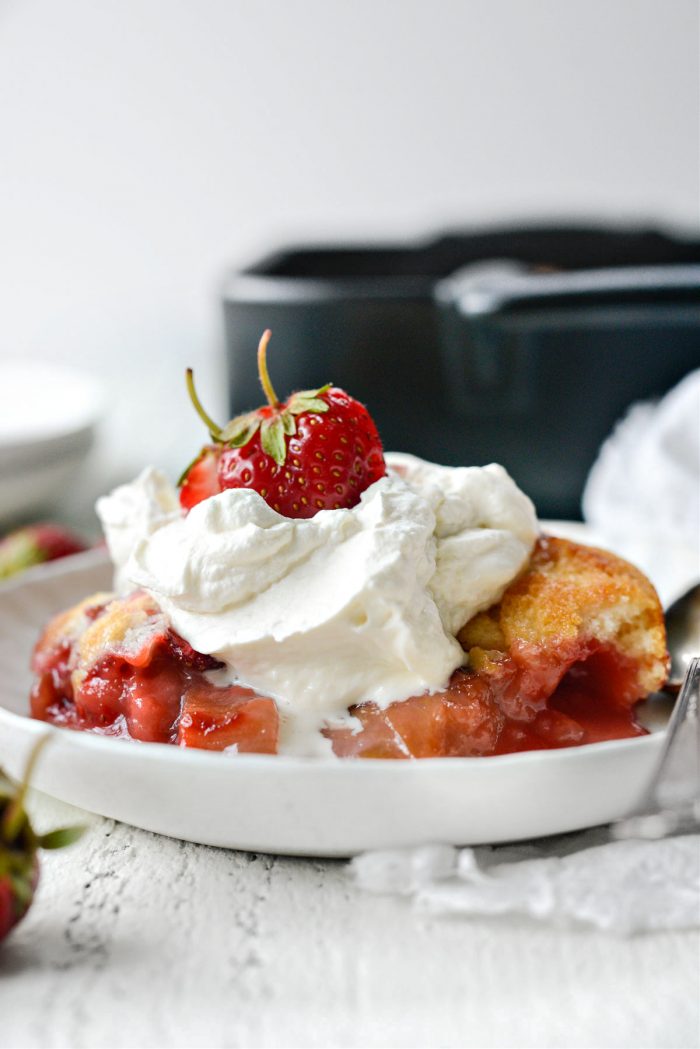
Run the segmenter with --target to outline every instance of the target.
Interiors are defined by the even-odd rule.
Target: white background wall
[[[450,224],[545,216],[604,216],[616,221],[643,220],[699,228],[699,165],[698,3],[690,0],[0,0],[0,353],[80,363],[106,378],[111,398],[102,454],[110,454],[110,472],[133,473],[146,455],[175,472],[203,437],[184,400],[183,366],[195,364],[208,402],[221,406],[218,284],[224,269],[280,242],[347,237],[406,236]]]

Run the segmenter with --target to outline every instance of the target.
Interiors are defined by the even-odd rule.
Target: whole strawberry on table
[[[27,792],[33,771],[41,750],[49,738],[44,736],[35,746],[30,756],[22,782],[16,785],[0,768],[0,942],[4,939],[25,915],[31,904],[39,879],[39,849],[56,849],[69,845],[82,835],[84,828],[80,827],[61,828],[39,836],[34,831],[24,806]]]
[[[193,405],[207,427],[212,443],[204,446],[196,458],[186,469],[179,480],[181,505],[187,511],[202,500],[231,488],[255,489],[275,511],[289,518],[310,518],[323,509],[351,508],[359,502],[362,492],[386,473],[381,441],[375,425],[367,409],[343,390],[328,384],[317,389],[296,392],[283,402],[279,400],[269,378],[266,355],[271,333],[268,329],[261,338],[258,350],[258,373],[268,403],[253,411],[237,416],[224,427],[217,425],[204,410],[196,394],[191,369],[187,374],[188,388]]]
[[[0,539],[0,581],[10,577],[28,568],[84,551],[87,547],[83,540],[60,524],[46,522],[28,525],[11,532]]]

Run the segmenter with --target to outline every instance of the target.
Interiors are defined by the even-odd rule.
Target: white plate
[[[231,755],[111,739],[48,726],[27,717],[30,653],[39,631],[50,615],[96,590],[110,587],[110,570],[103,554],[91,552],[26,573],[20,580],[0,586],[0,762],[14,777],[20,774],[33,741],[48,731],[54,736],[36,771],[35,785],[65,802],[165,835],[215,846],[297,855],[346,856],[363,850],[436,842],[467,844],[510,841],[581,829],[621,817],[632,808],[650,777],[664,733],[567,749],[483,758],[361,761],[320,760],[258,755]]]

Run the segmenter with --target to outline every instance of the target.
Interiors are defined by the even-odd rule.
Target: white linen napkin
[[[659,401],[635,404],[617,425],[603,445],[589,475],[583,497],[583,513],[586,521],[595,531],[597,541],[634,563],[650,576],[666,605],[700,577],[700,374],[700,370],[690,374]]]
[[[397,894],[411,897],[417,910],[435,915],[484,916],[520,915],[561,927],[583,924],[621,935],[700,926],[700,834],[655,841],[628,840],[608,842],[606,832],[599,829],[520,845],[458,849],[443,845],[363,853],[350,862],[351,875],[357,885],[370,892]]]

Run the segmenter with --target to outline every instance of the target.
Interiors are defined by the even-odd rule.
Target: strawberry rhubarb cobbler
[[[343,391],[330,385],[279,401],[267,375],[267,331],[257,354],[267,405],[218,427],[201,407],[188,372],[189,393],[212,438],[174,486],[153,468],[97,503],[115,570],[115,593],[94,594],[50,622],[35,648],[31,714],[58,725],[118,737],[216,750],[371,758],[480,756],[568,746],[643,734],[634,706],[666,680],[667,659],[662,611],[652,585],[637,569],[609,553],[541,534],[531,503],[500,466],[447,468],[403,454],[385,454],[369,412]]]

